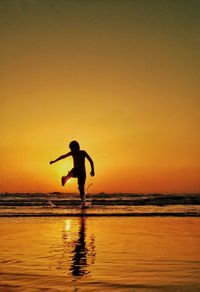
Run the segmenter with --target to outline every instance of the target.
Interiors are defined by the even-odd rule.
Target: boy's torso
[[[72,151],[72,155],[74,164],[74,168],[78,168],[82,170],[85,170],[85,151],[83,150],[78,150],[80,151],[73,153]]]

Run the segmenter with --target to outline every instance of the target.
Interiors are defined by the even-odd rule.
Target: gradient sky
[[[0,20],[1,34],[0,55],[1,59],[0,96],[1,141],[0,146],[0,192],[28,192],[77,191],[76,180],[70,181],[66,188],[60,187],[60,176],[64,175],[72,166],[71,157],[50,166],[49,161],[69,151],[68,146],[69,142],[75,139],[79,141],[82,149],[87,150],[95,162],[96,176],[91,180],[88,175],[87,185],[92,182],[91,192],[200,192],[200,137],[199,133],[200,117],[199,79],[200,25],[200,2],[193,0],[153,0],[149,1],[139,0],[92,0],[50,0],[46,1],[32,0],[0,0]]]

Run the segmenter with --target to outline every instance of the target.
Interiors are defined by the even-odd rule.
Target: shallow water
[[[0,261],[1,270],[0,277],[0,291],[38,291],[44,289],[56,291],[134,291],[140,288],[144,290],[196,291],[200,290],[200,257],[199,253],[200,239],[200,218],[152,217],[145,218],[137,217],[114,217],[70,217],[26,218],[22,217],[14,218],[1,218],[0,230],[1,238]]]
[[[121,215],[126,216],[187,216],[200,216],[200,194],[107,194],[103,193],[103,194],[86,195],[87,204],[91,207],[84,211],[84,216],[117,216]],[[37,193],[18,194],[2,193],[0,196],[0,217],[13,216],[76,216],[83,215],[80,206],[80,197],[76,194],[65,194],[59,193],[43,194]]]

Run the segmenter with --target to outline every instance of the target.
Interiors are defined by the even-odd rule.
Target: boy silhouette
[[[65,184],[71,177],[78,178],[78,187],[80,194],[81,201],[81,205],[84,206],[85,204],[85,193],[84,189],[85,185],[86,177],[85,158],[87,158],[90,163],[91,169],[91,173],[90,171],[91,177],[95,175],[94,169],[94,165],[93,161],[86,151],[80,149],[79,143],[76,141],[74,141],[70,142],[69,147],[71,151],[61,156],[54,160],[50,161],[50,165],[60,160],[68,157],[71,156],[73,157],[73,161],[74,167],[69,171],[67,175],[61,178],[62,186],[66,185]]]

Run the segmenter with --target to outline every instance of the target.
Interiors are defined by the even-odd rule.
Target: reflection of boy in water
[[[72,259],[72,265],[70,269],[72,273],[73,276],[83,276],[87,274],[88,272],[86,266],[87,268],[87,251],[85,239],[85,218],[81,217],[80,227],[79,232],[79,236],[78,240],[75,245],[74,254],[73,258]]]
[[[84,189],[86,177],[85,160],[86,157],[90,163],[91,169],[91,173],[90,171],[91,176],[95,176],[94,170],[94,166],[93,161],[86,151],[80,149],[79,143],[77,141],[73,141],[69,143],[69,147],[71,151],[59,157],[55,160],[54,161],[50,161],[50,164],[54,163],[69,156],[72,156],[73,158],[74,167],[69,171],[67,175],[62,177],[62,186],[64,186],[67,181],[68,180],[72,177],[78,178],[78,186],[80,193],[81,201],[84,206],[85,198],[85,193]]]
[[[84,208],[79,220],[75,220],[75,224],[78,225],[78,236],[76,240],[72,240],[74,237],[74,233],[71,229],[67,230],[65,225],[62,236],[63,242],[63,246],[62,253],[58,255],[57,253],[61,249],[55,250],[56,258],[59,258],[58,264],[58,268],[65,270],[68,265],[70,264],[69,270],[71,275],[75,277],[79,276],[83,277],[87,275],[91,272],[90,266],[95,263],[95,258],[96,254],[95,249],[95,240],[94,235],[91,235],[90,238],[87,236],[86,219],[84,215]]]

